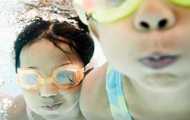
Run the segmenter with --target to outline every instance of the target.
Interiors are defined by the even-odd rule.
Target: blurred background
[[[18,2],[17,0],[0,0],[0,93],[6,93],[11,95],[12,96],[16,96],[20,91],[15,84],[15,76],[14,65],[13,48],[13,41],[15,40],[16,36],[16,31],[18,27],[12,22],[16,17],[16,12],[15,10],[17,9],[16,6]]]

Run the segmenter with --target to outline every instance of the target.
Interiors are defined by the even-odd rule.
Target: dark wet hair
[[[57,43],[66,39],[70,47],[76,51],[83,62],[85,66],[86,65],[88,64],[94,52],[94,43],[91,37],[87,26],[82,23],[78,17],[72,17],[74,18],[69,18],[72,22],[73,20],[77,23],[77,27],[71,22],[66,21],[62,22],[56,21],[46,21],[41,18],[37,18],[30,23],[32,24],[27,25],[23,30],[18,36],[14,44],[15,65],[16,71],[17,73],[17,70],[20,66],[20,54],[22,50],[25,46],[30,45],[35,42],[42,39],[42,38],[46,38],[50,41],[58,48],[64,52],[65,51],[61,49]]]

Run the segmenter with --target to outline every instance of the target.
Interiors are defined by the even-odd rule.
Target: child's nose
[[[53,84],[51,83],[49,83],[45,85],[40,88],[40,96],[45,97],[49,97],[56,96],[59,92],[58,88]]]
[[[143,5],[140,7],[135,16],[134,21],[134,25],[137,30],[144,30],[148,31],[155,30],[164,30],[169,28],[175,25],[176,19],[174,12],[166,3],[163,3],[166,1],[156,0],[146,0],[148,1],[144,1]]]

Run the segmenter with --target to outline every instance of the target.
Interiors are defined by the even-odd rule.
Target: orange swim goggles
[[[74,66],[71,65],[67,66],[62,66],[55,69],[54,69],[48,77],[43,76],[38,70],[30,68],[22,68],[18,69],[17,78],[17,84],[22,88],[28,90],[38,90],[43,86],[49,84],[53,84],[58,90],[62,91],[67,90],[76,86],[80,85],[84,77],[84,68],[79,68],[78,66]]]
[[[84,23],[88,24],[88,16],[89,16],[95,20],[100,23],[111,23],[113,22],[129,16],[135,12],[143,2],[145,0],[74,0],[73,3],[73,4],[81,19]],[[167,0],[170,2],[176,5],[184,7],[190,7],[190,0]]]

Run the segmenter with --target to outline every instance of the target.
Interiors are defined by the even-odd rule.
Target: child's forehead
[[[66,55],[70,55],[72,52],[69,46],[68,45],[59,43],[59,45],[63,51],[62,52],[59,48],[49,41],[45,39],[43,40],[41,40],[30,45],[25,47],[22,51],[20,56],[20,60],[22,60],[21,62],[22,64],[25,59],[25,61],[29,61],[34,62],[35,60],[38,64],[41,61],[45,61],[41,63],[44,63],[49,61],[51,62],[52,60],[52,62],[56,61],[67,60],[68,58],[67,59]]]
[[[70,53],[71,49],[67,42],[66,42],[59,40],[60,41],[56,40],[49,40],[52,38],[42,38],[30,44],[27,45],[29,46],[25,46],[25,49],[27,49],[31,51],[36,51],[37,53],[38,49],[41,49],[47,51],[47,54],[49,54],[48,51],[62,51],[60,50],[61,48],[64,52],[65,50],[65,53]],[[64,40],[66,41],[66,39]],[[60,47],[60,49],[58,48]]]

